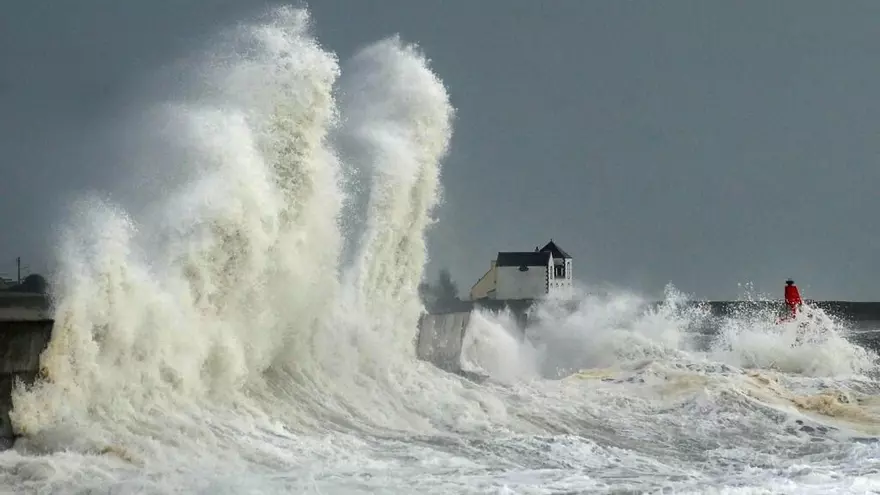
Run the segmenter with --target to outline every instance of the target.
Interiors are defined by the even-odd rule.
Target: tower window
[[[556,278],[565,278],[565,265],[563,264],[558,264],[560,265],[555,265],[555,269],[554,274]]]

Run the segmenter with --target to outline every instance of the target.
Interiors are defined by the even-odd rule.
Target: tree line
[[[438,277],[435,282],[422,281],[419,286],[419,295],[428,312],[440,312],[461,310],[462,302],[459,298],[459,293],[458,288],[452,279],[448,269],[444,268],[439,271]]]

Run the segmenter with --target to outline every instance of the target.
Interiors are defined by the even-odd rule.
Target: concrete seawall
[[[48,301],[43,295],[4,293],[0,297],[0,449],[9,448],[14,441],[15,434],[9,419],[9,413],[12,408],[11,393],[17,381],[21,381],[27,384],[33,383],[39,373],[40,366],[39,359],[51,336],[53,322],[48,310]]]
[[[455,313],[432,314],[423,315],[419,323],[419,332],[417,344],[417,354],[420,359],[430,362],[439,368],[455,373],[460,372],[460,358],[465,331],[470,320],[470,312],[453,312]]]

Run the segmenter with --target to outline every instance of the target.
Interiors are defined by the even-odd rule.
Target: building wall
[[[543,297],[547,294],[548,272],[549,267],[539,266],[529,266],[527,271],[520,271],[520,267],[514,266],[501,266],[496,268],[496,291],[494,299],[518,299],[539,298]]]
[[[496,286],[496,270],[494,259],[491,264],[491,267],[472,288],[470,292],[470,300],[476,300],[494,296],[493,292]]]

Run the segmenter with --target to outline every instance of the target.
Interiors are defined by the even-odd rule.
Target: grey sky
[[[357,47],[395,33],[421,45],[447,86],[457,111],[452,150],[444,169],[445,202],[431,237],[431,273],[447,265],[464,293],[477,280],[498,250],[529,250],[553,238],[574,256],[576,278],[589,283],[607,282],[657,294],[668,281],[700,298],[730,298],[739,294],[738,283],[753,282],[758,290],[781,294],[782,279],[794,276],[807,298],[880,300],[880,231],[878,227],[880,167],[880,68],[875,59],[880,40],[880,2],[727,2],[445,1],[439,2],[322,0],[311,7],[321,43],[345,60]],[[211,31],[255,14],[271,2],[221,0],[128,2],[85,0],[74,3],[6,0],[0,15],[0,209],[0,273],[12,274],[17,254],[36,269],[45,269],[53,253],[51,229],[62,217],[67,200],[88,189],[123,190],[134,165],[124,165],[132,146],[146,147],[157,136],[116,129],[121,118],[161,98],[161,89],[148,83],[158,68],[195,47]]]

